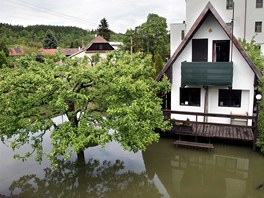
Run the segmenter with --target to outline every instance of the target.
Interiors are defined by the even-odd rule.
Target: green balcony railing
[[[181,69],[181,82],[182,86],[191,85],[213,86],[225,86],[232,87],[233,73],[233,62],[182,62]]]

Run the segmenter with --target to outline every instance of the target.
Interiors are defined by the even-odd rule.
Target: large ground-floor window
[[[180,105],[191,106],[200,106],[201,90],[200,88],[180,88]]]
[[[218,105],[222,107],[241,107],[241,90],[235,90],[223,89],[219,89],[219,96]]]

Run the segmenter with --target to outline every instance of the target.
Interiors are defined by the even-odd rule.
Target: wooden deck
[[[182,146],[194,148],[200,148],[207,149],[209,151],[213,149],[214,148],[213,144],[204,143],[196,142],[184,141],[180,140],[176,140],[174,143],[174,145],[178,147],[178,146]]]
[[[192,124],[192,130],[186,130],[178,129],[180,130],[175,129],[170,132],[172,132],[176,134],[183,135],[187,135],[205,137],[217,138],[235,140],[249,141],[253,141],[254,139],[254,134],[252,129],[250,128],[245,127],[241,126],[231,126],[211,124],[203,124],[195,123],[197,124]]]
[[[173,124],[173,127],[170,132],[177,135],[182,136],[186,136],[201,137],[212,138],[227,140],[231,140],[244,141],[251,142],[253,145],[253,149],[255,149],[255,145],[257,136],[257,121],[256,116],[245,116],[237,115],[215,114],[205,113],[185,112],[165,110],[164,113],[165,119],[169,119],[172,114],[189,115],[193,116],[197,119],[189,121],[189,126],[180,126],[174,123],[181,123],[187,122],[182,120],[171,120]],[[214,123],[201,121],[199,123],[199,117],[214,117],[234,119],[238,119],[251,120],[253,124],[252,126],[247,126],[231,124],[218,123]]]

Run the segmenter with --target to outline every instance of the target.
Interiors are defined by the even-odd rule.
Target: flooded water
[[[251,198],[256,197],[264,197],[264,186],[260,185],[264,183],[264,156],[258,153],[254,152],[248,147],[242,147],[223,145],[215,145],[215,149],[210,152],[202,150],[175,148],[172,143],[174,140],[161,138],[159,142],[150,146],[146,152],[131,153],[123,151],[116,142],[109,143],[105,150],[98,147],[94,147],[90,148],[85,151],[86,162],[85,166],[76,165],[74,158],[54,169],[50,167],[50,163],[45,159],[40,166],[33,158],[25,162],[18,161],[12,158],[13,153],[10,149],[1,144],[0,149],[1,153],[0,160],[0,197],[68,197],[105,197],[109,198],[136,197],[185,197],[216,197],[227,198],[246,197]],[[45,140],[48,145],[48,137]]]

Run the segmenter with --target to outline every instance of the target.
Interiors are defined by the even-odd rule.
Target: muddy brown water
[[[40,166],[33,158],[25,162],[18,161],[13,159],[13,151],[1,143],[0,146],[0,197],[105,197],[109,198],[136,197],[142,197],[146,198],[151,197],[205,197],[238,198],[242,197],[253,198],[264,197],[264,156],[259,153],[252,151],[250,147],[245,147],[219,144],[215,144],[214,150],[210,152],[198,149],[176,148],[172,145],[173,139],[161,138],[159,142],[152,145],[144,152],[134,153],[123,151],[119,144],[115,142],[109,143],[104,150],[100,146],[90,148],[85,151],[86,162],[84,166],[77,165],[74,158],[60,165],[54,170],[45,158]],[[48,138],[45,138],[45,144],[48,145]],[[51,149],[47,145],[46,150]]]

